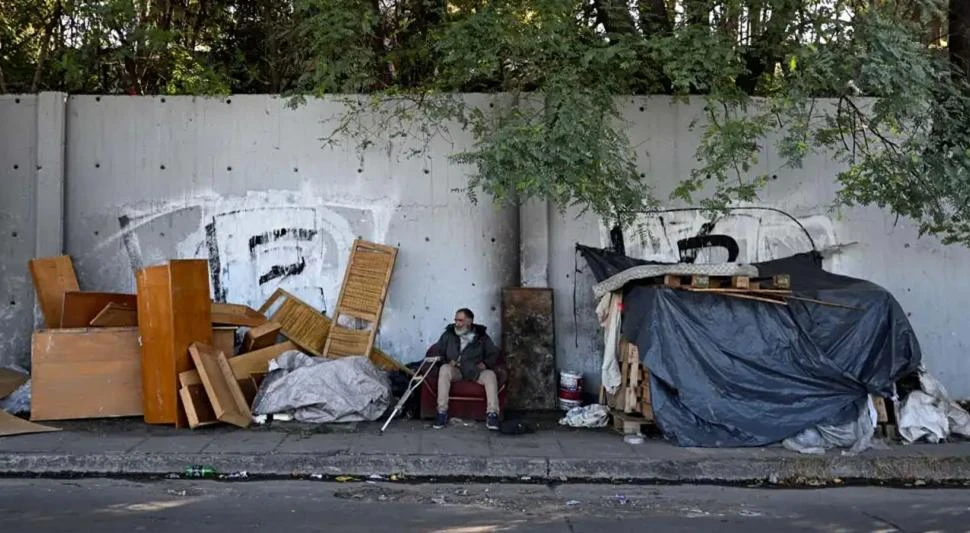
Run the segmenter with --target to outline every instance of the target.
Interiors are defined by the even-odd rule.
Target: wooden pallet
[[[619,359],[621,370],[621,380],[619,389],[613,394],[608,394],[603,387],[600,392],[600,403],[617,412],[628,414],[636,414],[647,419],[653,419],[649,371],[640,361],[638,350],[635,345],[621,338],[619,345]]]
[[[651,418],[647,418],[637,414],[625,413],[613,410],[610,411],[613,429],[619,433],[624,435],[629,434],[646,434],[648,429],[655,426],[655,421]]]

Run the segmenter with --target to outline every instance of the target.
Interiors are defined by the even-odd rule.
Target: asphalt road
[[[970,530],[970,489],[943,489],[840,488],[796,490],[684,486],[651,487],[595,485],[413,485],[394,483],[328,483],[307,481],[233,482],[170,480],[157,481],[0,479],[0,530],[4,532],[50,533],[55,532],[188,531],[367,532],[379,531],[460,533],[531,532],[591,533],[708,531],[731,532],[825,531],[830,532],[961,532]]]

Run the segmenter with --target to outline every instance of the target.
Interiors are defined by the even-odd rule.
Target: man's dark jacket
[[[443,363],[458,360],[458,365],[464,380],[477,380],[481,371],[477,366],[479,362],[484,362],[487,368],[494,369],[499,355],[499,350],[487,333],[487,327],[476,324],[472,325],[476,336],[462,351],[460,347],[460,339],[455,330],[454,324],[449,324],[435,346],[435,354],[443,358]]]

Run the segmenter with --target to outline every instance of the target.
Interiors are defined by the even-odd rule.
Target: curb
[[[331,479],[337,476],[367,477],[376,474],[386,478],[394,474],[411,481],[455,479],[497,482],[503,481],[568,483],[601,482],[717,484],[762,482],[804,484],[812,480],[838,480],[855,483],[876,483],[921,481],[931,483],[970,482],[970,456],[915,457],[813,456],[764,458],[715,458],[668,460],[650,459],[573,459],[530,457],[480,457],[436,455],[274,454],[111,453],[78,455],[54,453],[0,453],[0,477],[148,477],[180,474],[187,466],[197,464],[211,465],[220,473],[246,472],[252,478],[309,478]]]

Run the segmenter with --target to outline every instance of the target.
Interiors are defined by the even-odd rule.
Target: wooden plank
[[[91,327],[134,327],[138,325],[137,318],[137,305],[133,308],[126,307],[112,302],[104,307],[89,323]]]
[[[209,275],[208,262],[204,260],[172,260],[167,264],[144,268],[136,274],[139,331],[142,339],[142,376],[145,422],[155,424],[174,424],[178,427],[186,427],[188,423],[178,392],[178,374],[193,367],[187,347],[194,342],[212,343],[213,337],[209,291]]]
[[[213,326],[213,330],[212,345],[224,353],[227,357],[231,357],[235,352],[235,345],[236,327],[232,326]]]
[[[60,328],[62,304],[64,293],[72,291],[79,291],[80,289],[70,256],[64,255],[60,256],[30,259],[29,266],[38,302],[47,328]]]
[[[18,417],[3,410],[0,410],[0,437],[11,436],[25,434],[59,431],[61,429],[31,422]]]
[[[248,378],[255,374],[267,373],[269,361],[290,350],[299,350],[298,346],[291,341],[287,341],[276,345],[237,356],[228,359],[230,367],[237,380]],[[179,373],[179,380],[182,386],[202,384],[198,371],[194,369]]]
[[[84,328],[89,327],[94,318],[109,304],[114,304],[137,313],[136,295],[132,294],[103,292],[84,292],[72,291],[64,293],[63,298],[60,328]]]
[[[0,400],[8,396],[14,392],[24,383],[29,379],[27,375],[8,369],[0,368]]]
[[[234,326],[257,327],[267,322],[265,315],[245,305],[225,303],[211,302],[211,319],[213,324]]]
[[[198,371],[204,387],[216,417],[221,421],[241,427],[248,427],[251,422],[251,411],[239,386],[224,354],[209,345],[196,342],[190,346],[189,351]]]
[[[191,429],[216,424],[219,422],[214,413],[203,386],[200,382],[199,384],[183,387],[179,389],[180,398],[188,420],[188,424]]]
[[[35,331],[32,339],[31,420],[48,420],[135,416],[143,415],[143,392],[138,328],[84,328],[80,329],[56,329]]]
[[[871,395],[870,396],[876,411],[877,415],[877,423],[881,423],[884,424],[888,422],[888,413],[886,407],[886,403],[884,398],[879,396]]]
[[[278,322],[269,321],[264,324],[248,330],[245,334],[241,353],[245,353],[265,348],[274,345],[282,327]]]

